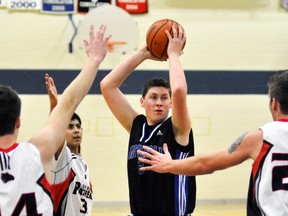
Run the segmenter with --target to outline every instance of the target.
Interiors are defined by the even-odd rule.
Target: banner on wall
[[[111,0],[97,0],[99,1],[95,0],[78,0],[77,5],[77,12],[80,13],[88,13],[89,11],[90,10],[95,8],[101,4],[107,4],[105,3],[111,4]]]
[[[95,9],[98,5],[103,4],[111,4],[111,0],[0,0],[0,8],[5,8],[5,7],[10,10],[31,10],[31,11],[35,10],[39,11],[40,9],[42,13],[60,14],[71,14],[76,12],[79,13],[88,13],[90,9]]]
[[[77,5],[77,12],[80,13],[88,13],[90,9],[92,9],[96,7],[97,7],[97,1],[91,0],[78,0]]]
[[[36,11],[40,10],[41,5],[40,0],[6,0],[6,5],[8,10],[18,10],[22,11],[27,10],[29,11],[38,10]],[[2,0],[0,0],[0,1],[4,1]]]
[[[76,5],[75,0],[42,0],[42,4],[41,11],[42,13],[59,14],[72,14],[76,12]]]
[[[148,0],[116,0],[116,4],[119,8],[120,7],[126,11],[131,14],[140,14],[147,13],[148,11]]]

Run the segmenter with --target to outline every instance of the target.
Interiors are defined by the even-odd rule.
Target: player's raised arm
[[[45,83],[47,91],[49,97],[50,107],[50,114],[52,111],[56,106],[58,102],[58,94],[56,86],[53,78],[48,75],[50,74],[46,73],[45,76]],[[63,148],[65,141],[66,140],[62,140],[61,144],[58,149],[56,153],[54,155],[56,159],[58,158]]]
[[[191,122],[187,104],[187,84],[185,75],[180,60],[180,56],[182,53],[182,49],[186,42],[186,37],[184,29],[178,24],[179,28],[178,32],[173,24],[172,29],[173,31],[171,35],[167,30],[166,33],[169,40],[167,51],[169,59],[169,76],[171,89],[172,99],[172,120],[175,136],[175,138],[179,144],[184,145],[188,144],[189,135],[191,128]]]
[[[90,33],[89,31],[90,41],[84,41],[85,47],[86,52],[89,57],[83,68],[79,74],[72,82],[64,91],[61,98],[56,106],[53,110],[50,115],[47,123],[43,129],[35,136],[29,141],[35,144],[38,148],[40,152],[43,165],[45,172],[48,177],[50,176],[49,168],[52,157],[65,137],[65,132],[72,115],[76,108],[88,92],[94,80],[100,64],[104,59],[106,55],[107,51],[107,44],[110,37],[105,36],[106,27],[102,25],[99,28],[95,36],[93,26],[90,27]]]
[[[133,71],[140,64],[147,59],[152,58],[150,52],[148,52],[146,47],[144,47],[138,51],[133,55],[121,63],[112,70],[100,83],[101,89],[102,94],[107,104],[114,115],[124,128],[129,132],[131,128],[133,120],[138,113],[134,110],[125,96],[121,91],[120,87],[126,79]]]

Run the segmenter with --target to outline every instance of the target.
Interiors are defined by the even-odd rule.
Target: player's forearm
[[[104,91],[107,89],[112,88],[119,88],[129,75],[146,59],[145,53],[141,50],[139,50],[139,51],[121,63],[112,70],[101,82],[101,90]]]
[[[193,176],[207,174],[214,172],[210,169],[210,167],[205,164],[204,158],[200,157],[196,156],[198,157],[191,157],[184,159],[178,160],[174,160],[170,161],[166,168],[169,173],[182,175]]]
[[[176,129],[176,131],[179,131],[178,135],[182,136],[184,133],[184,136],[189,136],[189,133],[191,128],[191,124],[187,103],[187,85],[185,75],[180,62],[179,57],[175,54],[170,57],[169,62],[170,65],[169,70],[170,83],[171,87],[172,99],[172,112],[173,112],[172,116],[173,124]],[[184,144],[188,144],[187,140],[183,142],[180,143]]]
[[[57,99],[52,101],[51,100],[50,98],[50,114],[52,111],[56,106],[58,102]]]
[[[172,94],[173,94],[173,90],[175,93],[179,92],[185,95],[187,94],[187,84],[184,72],[179,58],[176,54],[172,54],[174,55],[169,56],[169,72],[170,82]]]
[[[191,176],[195,175],[195,172],[188,166],[193,166],[193,165],[189,163],[190,162],[185,159],[181,159],[183,160],[173,160],[168,163],[165,169],[167,170],[167,172],[174,174],[182,175],[186,175]]]
[[[65,90],[62,95],[61,100],[63,103],[63,99],[66,104],[66,105],[71,106],[70,110],[74,111],[75,109],[88,92],[91,87],[93,83],[98,70],[99,66],[101,62],[97,60],[94,59],[96,58],[89,57],[86,63],[81,71],[78,75],[72,82]]]

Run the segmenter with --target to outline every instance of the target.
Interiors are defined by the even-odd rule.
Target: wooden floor
[[[238,202],[221,202],[217,203],[213,202],[201,203],[197,204],[197,205],[193,214],[193,216],[245,216],[246,214],[246,204],[243,200]],[[104,205],[100,205],[94,204],[93,209],[92,216],[127,216],[129,212],[129,206],[124,204],[120,205],[120,204],[115,205],[109,204]]]

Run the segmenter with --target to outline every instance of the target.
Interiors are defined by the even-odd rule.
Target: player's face
[[[148,91],[145,97],[146,98],[141,98],[141,104],[145,109],[147,120],[149,125],[153,125],[163,121],[168,117],[169,111],[171,107],[171,98],[170,98],[168,89],[167,89],[163,87],[153,87],[148,90]]]
[[[65,138],[67,142],[67,146],[69,147],[72,152],[76,152],[78,148],[78,147],[81,143],[82,139],[82,129],[80,124],[78,120],[75,119],[71,121],[70,122],[67,128]]]

